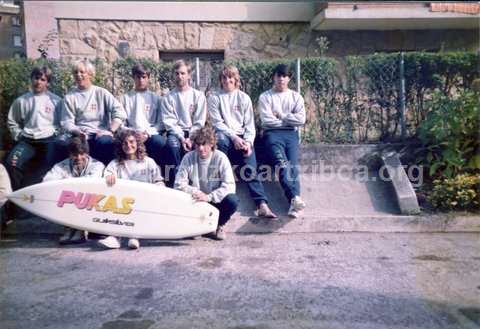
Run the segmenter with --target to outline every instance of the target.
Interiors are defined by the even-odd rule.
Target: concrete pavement
[[[398,329],[402,328],[435,329],[480,328],[480,233],[420,234],[358,233],[286,234],[275,233],[250,235],[230,234],[224,243],[203,238],[173,241],[143,241],[143,246],[138,251],[122,250],[102,251],[91,243],[69,247],[59,247],[52,235],[28,237],[8,237],[0,242],[0,328],[44,329],[150,329],[171,328],[288,329],[292,328],[339,329]]]

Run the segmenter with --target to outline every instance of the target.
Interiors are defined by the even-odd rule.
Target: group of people
[[[77,86],[62,99],[48,90],[51,72],[47,67],[35,67],[31,74],[32,90],[13,101],[8,116],[8,127],[16,144],[6,158],[5,165],[15,190],[23,186],[26,171],[34,158],[40,155],[45,166],[44,181],[72,177],[90,176],[105,177],[107,185],[114,185],[117,178],[134,180],[171,187],[191,194],[193,199],[200,202],[208,202],[219,209],[219,225],[213,237],[219,240],[225,239],[225,225],[237,209],[238,199],[235,194],[236,186],[232,164],[238,164],[256,207],[255,216],[276,220],[277,215],[270,209],[263,185],[258,176],[254,142],[256,136],[253,106],[250,97],[240,89],[240,73],[234,65],[226,65],[219,74],[221,89],[208,96],[191,86],[191,65],[181,59],[173,65],[174,89],[162,97],[149,90],[150,72],[143,64],[135,64],[131,70],[135,88],[117,99],[107,90],[94,85],[95,68],[88,60],[75,62],[72,72]],[[306,122],[303,96],[287,87],[292,75],[288,66],[280,64],[272,71],[273,87],[261,94],[257,105],[263,132],[265,152],[273,167],[278,170],[279,180],[290,206],[288,215],[297,218],[306,205],[300,196],[298,161],[299,139],[298,128]],[[75,243],[84,241],[85,233],[67,228],[59,243]],[[100,244],[107,248],[119,248],[121,244],[118,237],[96,235]],[[140,246],[138,239],[128,239],[128,247],[134,249]]]

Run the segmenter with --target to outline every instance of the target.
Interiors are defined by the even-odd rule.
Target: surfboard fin
[[[23,194],[22,196],[22,200],[25,202],[28,202],[33,203],[34,201],[34,196],[32,195]]]

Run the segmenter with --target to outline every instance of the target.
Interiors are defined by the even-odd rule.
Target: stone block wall
[[[160,51],[224,51],[225,58],[250,60],[318,56],[317,38],[321,36],[327,37],[329,44],[327,55],[338,57],[355,54],[368,54],[381,51],[416,50],[476,50],[478,46],[479,32],[475,30],[439,30],[417,31],[312,31],[307,23],[193,23],[171,22],[120,21],[84,20],[60,19],[58,23],[60,53],[62,58],[68,59],[85,58],[100,58],[111,62],[122,56],[128,55],[139,58],[149,58],[158,61]]]

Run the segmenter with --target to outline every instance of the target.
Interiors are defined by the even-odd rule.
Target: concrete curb
[[[322,233],[356,232],[375,233],[449,233],[458,232],[480,233],[480,214],[462,213],[450,213],[446,214],[426,214],[415,216],[325,216],[312,216],[296,219],[282,217],[275,221],[251,217],[235,216],[226,226],[226,231],[231,234],[269,234]],[[61,226],[49,222],[38,217],[30,217],[25,219],[14,221],[4,233],[6,236],[27,237],[47,235],[60,235],[63,230]]]
[[[388,152],[381,156],[390,178],[395,194],[398,205],[402,214],[407,215],[415,215],[420,213],[420,210],[416,194],[402,165],[398,153],[394,152]]]

